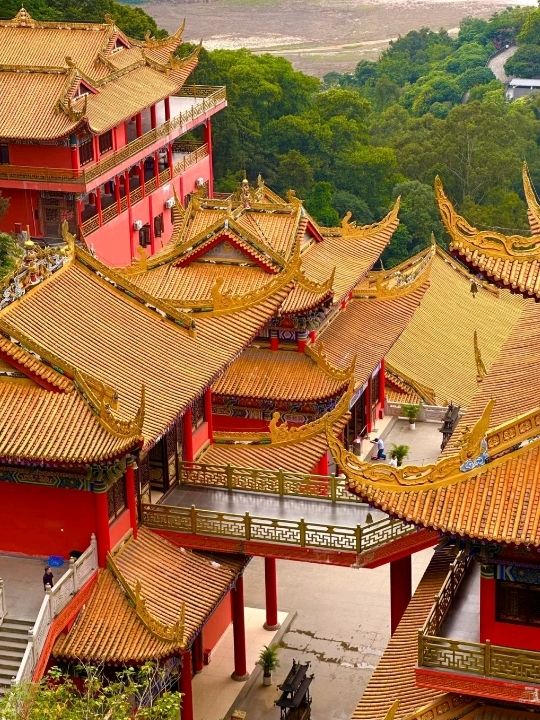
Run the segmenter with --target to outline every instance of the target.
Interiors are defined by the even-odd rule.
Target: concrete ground
[[[280,714],[273,704],[279,694],[275,685],[283,681],[294,659],[310,662],[315,678],[312,684],[312,720],[349,720],[352,713],[388,641],[390,632],[389,566],[373,569],[355,569],[279,560],[278,565],[279,609],[286,612],[297,611],[297,615],[288,631],[284,634],[279,668],[275,675],[275,683],[271,688],[262,687],[258,681],[250,685],[248,694],[233,707],[247,711],[247,720],[278,720]],[[264,566],[262,558],[253,558],[245,573],[245,606],[264,608]],[[429,561],[433,550],[425,550],[413,556],[413,587],[415,588]],[[214,718],[200,718],[196,720],[219,720],[219,716]]]
[[[440,454],[440,447],[443,435],[438,431],[441,423],[433,422],[416,422],[415,429],[411,430],[408,420],[397,419],[381,429],[380,436],[384,439],[386,452],[388,457],[393,444],[398,445],[404,444],[409,446],[409,452],[403,464],[427,464],[435,461]],[[365,439],[363,445],[363,451],[371,444]],[[377,438],[377,432],[371,432],[370,438]]]
[[[47,558],[32,558],[14,555],[0,555],[0,578],[3,580],[7,606],[7,617],[12,618],[30,620],[35,620],[39,611],[44,595],[42,580]],[[58,568],[52,568],[55,583],[57,582],[70,566],[66,561],[63,566]]]

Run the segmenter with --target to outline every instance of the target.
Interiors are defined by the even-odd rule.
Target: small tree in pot
[[[403,404],[401,408],[402,415],[403,413],[408,419],[411,431],[415,429],[415,423],[417,418],[420,411],[420,406],[413,404]]]
[[[278,652],[279,648],[277,644],[273,644],[266,646],[261,650],[258,663],[263,667],[263,685],[271,685],[272,673],[279,665]]]
[[[390,457],[396,460],[397,467],[401,466],[403,461],[408,454],[410,447],[403,444],[399,445],[393,444],[390,453]]]

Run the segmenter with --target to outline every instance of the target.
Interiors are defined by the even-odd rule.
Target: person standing
[[[45,571],[43,577],[43,582],[44,590],[46,591],[49,587],[52,588],[53,586],[53,574],[50,567],[48,565],[46,568],[45,566]]]
[[[386,460],[385,447],[384,441],[380,438],[376,438],[373,440],[371,440],[372,444],[376,445],[377,449],[377,455],[371,458],[374,460]]]

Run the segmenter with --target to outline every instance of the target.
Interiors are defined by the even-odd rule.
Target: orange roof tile
[[[296,401],[332,397],[345,388],[348,383],[347,377],[333,375],[318,363],[315,358],[299,352],[282,350],[274,351],[252,347],[245,350],[226,370],[213,386],[213,392],[217,395],[222,395],[253,398],[269,398]]]
[[[392,636],[367,686],[351,720],[385,720],[387,713],[397,699],[401,703],[395,715],[395,720],[404,720],[408,713],[440,696],[438,691],[417,687],[415,683],[415,669],[417,657],[418,630],[422,627],[431,609],[434,596],[442,585],[448,572],[453,556],[449,550],[437,550],[423,576],[396,630]]]
[[[138,662],[170,656],[181,647],[189,647],[195,635],[233,584],[247,562],[243,556],[227,555],[208,555],[179,548],[158,535],[144,528],[140,528],[137,540],[129,539],[114,556],[114,568],[103,571],[90,600],[67,635],[60,637],[53,650],[54,657],[112,664]],[[155,632],[148,622],[156,621],[164,629],[173,627],[183,616],[184,630],[182,637],[177,639],[166,639]],[[145,602],[146,613],[141,613],[126,594],[123,585],[134,595],[138,583]]]
[[[195,336],[163,316],[164,310],[152,310],[150,305],[160,305],[150,297],[137,297],[137,289],[128,284],[126,293],[120,289],[121,278],[115,275],[116,287],[105,278],[113,272],[90,258],[87,262],[79,259],[86,256],[83,252],[73,264],[66,266],[2,311],[0,319],[6,332],[20,339],[24,346],[36,344],[41,358],[51,354],[72,368],[76,368],[113,387],[118,393],[120,406],[127,417],[132,418],[139,408],[141,387],[144,383],[147,391],[143,434],[147,443],[158,438],[179,413],[210,385],[225,365],[231,362],[276,311],[290,288],[285,287],[246,309],[214,317],[198,316]]]
[[[474,333],[477,332],[478,344],[485,367],[489,370],[509,333],[517,322],[524,305],[523,300],[503,290],[495,291],[490,287],[484,288],[479,282],[477,295],[471,295],[471,276],[461,265],[438,247],[430,270],[430,283],[419,307],[399,338],[388,353],[387,360],[394,373],[421,386],[432,389],[434,396],[432,404],[444,405],[451,401],[462,406],[470,403],[477,390],[477,366],[474,347]],[[456,362],[456,351],[460,356],[460,362]]]

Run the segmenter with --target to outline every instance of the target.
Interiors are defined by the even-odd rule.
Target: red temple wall
[[[71,169],[72,165],[71,160],[71,149],[68,147],[50,145],[16,144],[10,144],[9,149],[9,155],[10,163],[16,165],[38,167],[63,168]]]
[[[120,542],[131,528],[129,511],[127,508],[120,516],[113,521],[109,528],[110,543],[111,549],[114,549],[116,545]]]
[[[194,458],[197,454],[202,448],[209,440],[209,427],[208,422],[204,422],[192,433],[193,441],[193,448]]]
[[[217,414],[213,414],[214,431],[233,431],[256,432],[268,432],[268,422],[264,420],[256,419],[234,417]]]
[[[208,181],[210,177],[210,156],[207,156],[194,165],[186,169],[180,179],[180,184],[179,197],[183,203],[186,195],[193,192],[197,189],[196,184],[196,179],[202,177],[206,181]]]
[[[91,534],[94,530],[94,506],[92,493],[68,489],[26,484],[4,483],[0,486],[0,549],[9,552],[17,552],[30,555],[44,556],[53,554],[67,557],[72,549],[83,550],[89,546]]]
[[[495,579],[481,577],[480,592],[480,642],[490,641],[494,645],[499,645],[507,647],[536,651],[540,648],[540,627],[496,621],[496,583]]]
[[[230,596],[230,591],[223,599],[209,619],[203,629],[203,651],[212,650],[217,644],[229,626],[232,621],[232,614]]]
[[[20,223],[24,231],[29,224],[31,234],[40,234],[40,224],[35,213],[39,208],[39,193],[36,191],[5,188],[2,191],[2,197],[10,199],[10,204],[6,213],[0,217],[0,231],[12,233],[15,231],[15,224]]]

